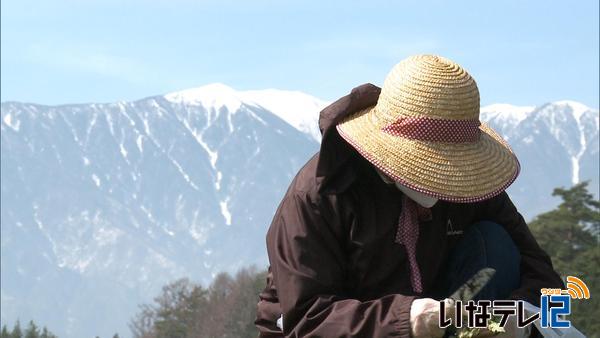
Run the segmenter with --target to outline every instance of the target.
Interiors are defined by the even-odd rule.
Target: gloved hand
[[[412,337],[417,338],[425,337],[432,338],[443,337],[445,329],[439,327],[440,305],[439,301],[429,298],[423,298],[421,299],[415,299],[412,304],[410,312],[410,321]],[[455,309],[454,304],[454,300],[450,299],[445,299],[445,312],[446,318],[453,317]]]
[[[525,338],[530,337],[531,330],[532,324],[531,324],[526,327],[520,329],[517,325],[517,321],[515,316],[510,316],[504,328],[505,332],[498,335],[497,337],[506,338],[512,337],[519,338]]]
[[[476,338],[494,337],[497,338],[526,338],[530,337],[532,324],[524,328],[519,328],[517,325],[515,316],[510,316],[506,323],[504,327],[505,332],[497,334],[495,334],[486,329],[482,329],[473,337]]]

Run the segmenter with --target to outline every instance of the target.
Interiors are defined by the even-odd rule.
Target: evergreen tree
[[[23,334],[21,329],[20,322],[21,321],[17,320],[13,329],[11,333],[11,338],[23,338]]]
[[[600,337],[600,311],[600,269],[600,246],[598,237],[600,226],[600,201],[594,199],[592,195],[587,191],[587,182],[582,182],[569,189],[559,188],[554,190],[553,195],[561,197],[563,201],[556,209],[540,215],[530,223],[530,227],[540,245],[551,257],[555,268],[563,278],[570,275],[581,278],[590,289],[592,296],[589,300],[572,300],[572,314],[568,317],[574,325],[589,337]]]
[[[44,326],[40,335],[40,338],[57,338],[57,336],[48,331],[49,330],[45,327]]]
[[[0,338],[59,338],[52,333],[45,327],[41,330],[38,327],[33,320],[30,321],[24,333],[22,330],[21,325],[19,320],[17,320],[13,328],[12,332],[9,331],[6,325],[3,325],[1,333]]]
[[[0,335],[0,338],[11,338],[11,336],[6,325],[3,325],[2,328]]]
[[[38,328],[33,321],[34,320],[31,320],[25,332],[25,338],[39,338],[39,330]]]

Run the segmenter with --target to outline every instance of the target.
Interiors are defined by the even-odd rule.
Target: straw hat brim
[[[478,141],[465,143],[443,143],[414,140],[397,136],[381,131],[374,119],[376,114],[372,114],[373,106],[346,117],[337,127],[339,134],[370,162],[395,180],[412,189],[443,200],[455,202],[475,202],[490,198],[504,191],[516,178],[520,170],[519,162],[507,143],[493,130],[483,122],[480,127],[481,135]]]

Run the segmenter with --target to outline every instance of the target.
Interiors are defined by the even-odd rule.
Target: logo
[[[446,226],[447,236],[463,235],[463,230],[455,230],[452,224],[451,219],[448,219],[447,222]]]
[[[572,299],[585,300],[591,298],[590,290],[582,280],[573,276],[567,276],[567,289],[551,288],[540,289],[540,308],[534,307],[521,300],[498,300],[492,301],[484,300],[476,302],[472,300],[467,301],[455,300],[455,314],[452,319],[446,317],[445,301],[440,301],[439,327],[446,328],[452,325],[456,328],[466,327],[471,328],[486,328],[493,315],[500,318],[499,326],[504,327],[510,316],[516,316],[517,327],[525,327],[539,319],[539,325],[543,328],[570,328],[571,324],[567,317],[571,312],[571,303]]]
[[[567,276],[567,290],[563,290],[564,293],[568,293],[573,299],[590,299],[590,293],[589,289],[585,283],[580,279],[576,277],[572,276]]]

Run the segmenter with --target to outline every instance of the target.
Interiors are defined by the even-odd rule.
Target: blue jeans
[[[514,242],[503,227],[495,223],[487,221],[483,221],[474,224],[466,230],[462,238],[450,254],[446,263],[445,269],[440,275],[437,290],[441,293],[439,299],[447,298],[477,272],[483,268],[490,267],[495,269],[496,273],[484,288],[475,296],[474,300],[486,300],[507,299],[511,292],[520,286],[520,254]]]

